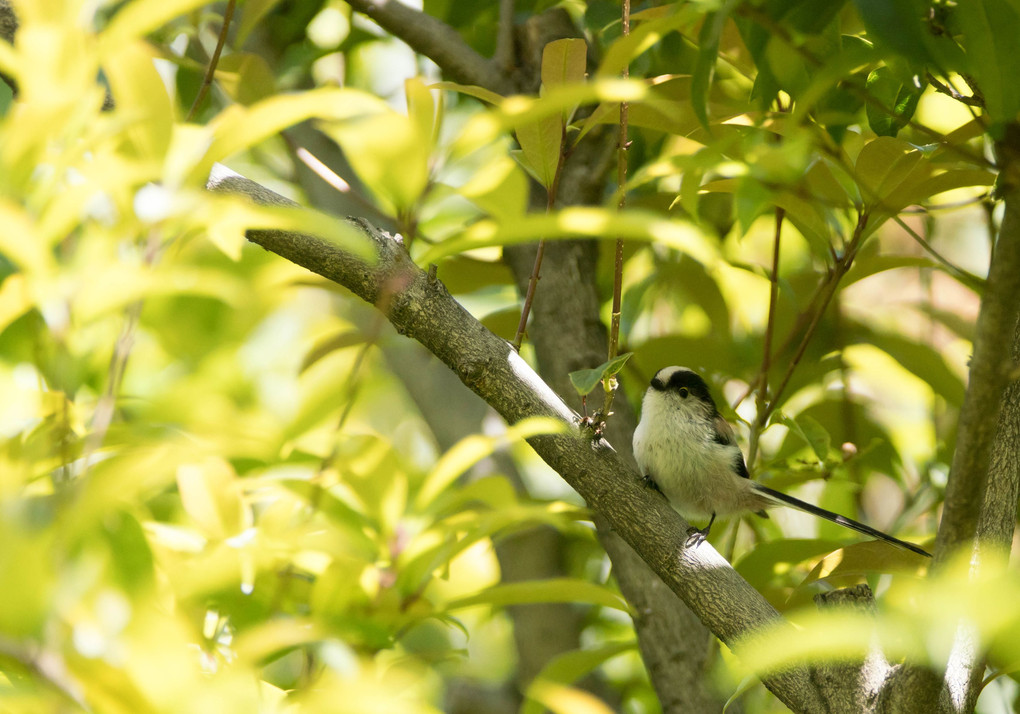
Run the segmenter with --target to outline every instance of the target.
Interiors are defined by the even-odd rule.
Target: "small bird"
[[[677,511],[687,519],[709,519],[708,525],[701,529],[690,527],[686,547],[695,547],[705,540],[716,517],[750,513],[766,516],[765,509],[777,505],[790,506],[921,555],[931,557],[929,553],[914,544],[898,539],[871,527],[769,488],[751,480],[741,450],[736,442],[732,428],[720,414],[705,382],[697,373],[685,367],[673,366],[658,370],[643,399],[641,418],[634,435],[633,450],[640,469],[649,485],[663,493]]]

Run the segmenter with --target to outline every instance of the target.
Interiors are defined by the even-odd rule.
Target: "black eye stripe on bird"
[[[731,426],[720,415],[704,380],[689,368],[673,366],[660,369],[653,378],[643,400],[641,418],[634,435],[634,454],[645,480],[664,494],[676,510],[687,519],[709,519],[708,525],[701,529],[693,527],[688,532],[687,547],[695,547],[705,540],[716,517],[754,513],[764,515],[764,509],[777,505],[789,506],[927,557],[932,557],[924,549],[866,525],[774,490],[751,480]]]

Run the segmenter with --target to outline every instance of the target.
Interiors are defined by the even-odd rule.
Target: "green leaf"
[[[585,603],[627,612],[631,612],[624,598],[607,587],[584,580],[572,578],[555,578],[546,580],[518,582],[495,586],[474,595],[454,600],[448,603],[445,609],[451,611],[479,605],[487,605],[495,607],[541,603]]]
[[[235,101],[245,105],[251,105],[272,95],[276,89],[276,79],[271,68],[265,58],[258,54],[246,52],[236,52],[221,58],[217,66],[216,79],[219,86]]]
[[[501,446],[544,434],[565,433],[568,428],[564,422],[550,417],[532,417],[520,421],[507,429],[505,435],[498,437],[490,437],[479,435],[471,435],[461,440],[443,455],[425,479],[418,494],[415,504],[416,510],[424,510],[465,471],[482,459],[492,454],[495,449]]]
[[[566,38],[549,42],[543,49],[541,73],[542,84],[547,87],[584,81],[586,74],[587,42],[580,38]]]
[[[872,96],[881,106],[870,102],[865,105],[869,126],[877,135],[893,137],[909,123],[916,109],[919,99],[925,88],[915,77],[912,81],[904,82],[899,79],[890,67],[882,66],[871,72],[867,79],[866,88]]]
[[[822,539],[811,539],[787,538],[760,543],[733,565],[737,572],[757,589],[762,590],[769,586],[778,574],[788,572],[791,568],[820,555],[830,553],[840,547],[840,542]]]
[[[181,465],[177,471],[177,482],[182,505],[187,513],[210,539],[221,540],[238,534],[250,524],[250,515],[241,497],[236,475],[228,463],[221,459],[213,458],[200,463]]]
[[[776,414],[772,421],[786,426],[799,436],[812,450],[820,463],[824,463],[829,453],[831,442],[831,437],[827,430],[815,419],[807,415],[801,415],[795,418],[789,417],[781,412]]]
[[[441,107],[434,98],[431,91],[419,77],[414,77],[406,79],[404,84],[408,110],[408,115],[416,129],[415,133],[419,141],[426,141],[430,151],[435,147],[441,122]]]
[[[909,572],[916,573],[920,565],[928,561],[924,557],[878,540],[870,540],[846,546],[820,560],[802,582],[801,587],[821,580],[843,578],[857,578],[875,573]]]
[[[625,353],[595,368],[578,370],[569,374],[570,381],[580,396],[587,396],[601,382],[605,379],[615,376],[623,367],[633,353]]]
[[[914,65],[921,65],[931,60],[925,36],[927,30],[925,26],[926,3],[922,0],[853,0],[867,31],[868,38],[872,40],[880,51],[905,58],[909,62]]]
[[[435,118],[430,122],[423,116],[425,109],[419,101],[413,101],[410,108],[416,111],[412,118],[394,111],[388,111],[322,126],[322,130],[337,142],[359,177],[380,201],[382,209],[393,215],[406,211],[416,204],[425,190],[429,180],[429,162]]]
[[[1017,50],[1017,39],[1020,35],[1020,8],[1009,0],[970,0],[957,4],[953,9],[953,15],[963,33],[962,43],[966,50],[969,69],[981,90],[989,117],[993,123],[1014,121],[1020,108],[1020,84],[1016,81],[1020,73],[1020,54]]]
[[[282,0],[246,0],[243,6],[241,19],[238,25],[236,42],[235,46],[240,47],[244,46],[246,38],[258,24],[274,7],[282,2]]]
[[[556,656],[545,665],[525,693],[525,700],[519,710],[521,714],[542,714],[546,709],[546,705],[535,698],[535,688],[551,683],[569,685],[585,677],[608,660],[619,655],[636,649],[636,643],[632,641],[610,643],[599,648],[570,651]]]
[[[659,214],[636,209],[622,211],[591,207],[571,207],[543,214],[529,214],[504,223],[491,220],[479,221],[465,229],[459,236],[433,246],[418,259],[421,264],[436,262],[446,256],[481,247],[503,246],[535,241],[539,239],[564,239],[582,237],[590,237],[608,240],[619,238],[657,242],[686,253],[703,264],[714,264],[718,259],[718,249],[693,226],[687,223],[667,218]]]
[[[674,5],[650,9],[658,11],[668,11],[668,15],[641,22],[629,35],[621,36],[610,45],[596,73],[597,78],[617,77],[630,62],[659,43],[665,35],[673,31],[683,28],[692,23],[700,17],[700,8],[693,4],[684,4],[678,7]],[[635,21],[640,13],[635,13],[631,19]]]
[[[564,128],[562,115],[542,117],[536,121],[530,121],[517,127],[515,133],[523,153],[524,165],[539,183],[547,189],[551,189],[555,181],[559,166],[564,137]]]
[[[691,87],[691,100],[693,110],[703,127],[708,128],[708,97],[718,58],[719,43],[723,28],[728,16],[728,11],[711,12],[705,16],[699,35],[698,55],[694,70]],[[731,7],[735,4],[731,1],[726,4]]]
[[[944,398],[951,405],[958,406],[962,404],[965,391],[965,383],[948,365],[943,354],[932,346],[914,341],[898,334],[881,332],[861,326],[853,331],[853,341],[871,345],[889,355],[908,371],[929,385],[934,393]]]
[[[504,99],[503,96],[485,88],[473,85],[464,85],[449,81],[442,81],[431,84],[427,87],[430,89],[443,89],[453,91],[473,97],[494,106],[498,106]]]
[[[890,196],[914,171],[923,159],[922,153],[909,143],[892,137],[878,137],[865,145],[858,156],[855,165],[855,174],[862,190],[864,200],[871,205],[878,205],[883,211],[892,214],[905,207],[890,200]],[[925,175],[930,174],[930,166],[926,163],[920,166]]]

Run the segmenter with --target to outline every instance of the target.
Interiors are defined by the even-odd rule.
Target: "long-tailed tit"
[[[635,432],[633,443],[634,454],[642,473],[650,484],[662,492],[677,511],[687,519],[708,519],[708,525],[701,529],[690,527],[686,546],[695,547],[705,540],[716,517],[752,513],[764,516],[764,510],[776,505],[790,506],[916,553],[930,557],[929,553],[917,546],[835,513],[820,508],[752,481],[731,427],[719,413],[705,382],[698,374],[688,368],[673,366],[662,369],[654,376],[643,400],[641,419]]]

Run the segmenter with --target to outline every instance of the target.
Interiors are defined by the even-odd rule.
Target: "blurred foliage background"
[[[628,615],[583,504],[523,443],[548,423],[505,424],[417,346],[395,334],[372,305],[243,240],[248,227],[302,229],[361,251],[358,236],[325,215],[360,215],[402,234],[414,259],[435,264],[451,292],[487,327],[512,340],[522,304],[500,246],[546,238],[626,236],[621,342],[634,355],[621,374],[622,398],[636,405],[654,371],[678,363],[702,370],[741,437],[756,479],[917,542],[931,542],[954,447],[974,321],[996,227],[990,138],[1017,114],[1017,89],[998,81],[1019,59],[984,50],[1020,19],[1014,2],[978,2],[984,17],[943,2],[636,2],[630,39],[623,38],[616,2],[516,2],[517,47],[535,18],[556,17],[589,42],[565,80],[511,101],[442,79],[436,65],[339,0],[249,0],[237,3],[209,92],[202,89],[228,4],[192,0],[14,1],[20,24],[15,45],[0,44],[0,70],[19,88],[0,99],[0,709],[9,712],[658,711]],[[740,572],[782,612],[794,611],[817,592],[865,580],[889,600],[888,621],[923,637],[895,652],[944,663],[952,634],[929,631],[950,606],[1002,613],[977,625],[988,642],[1006,643],[1014,625],[1003,594],[1016,590],[1014,575],[933,602],[914,560],[808,516],[778,512],[768,521],[733,522],[712,535]],[[618,122],[618,102],[630,101],[628,209],[617,214],[615,170],[604,181],[604,204],[580,211],[555,205],[556,160],[588,131]],[[549,603],[567,603],[579,647],[542,662],[527,660],[514,614]],[[447,24],[484,58],[498,51],[499,4],[426,0],[420,10]],[[522,534],[551,531],[563,537],[556,577],[515,583],[499,549]],[[782,708],[728,651],[715,652],[706,673],[723,701],[736,692],[746,712]],[[262,208],[203,189],[216,161],[314,210]],[[981,710],[996,711],[1018,693],[1011,676],[991,679]],[[612,242],[603,242],[604,259],[590,275],[611,307]],[[554,199],[551,213],[529,210],[529,175]],[[1019,653],[1003,643],[996,664],[1006,674]],[[767,405],[755,398],[764,366],[772,391]],[[770,277],[776,270],[779,301],[770,309]],[[629,61],[631,82],[614,79]]]

